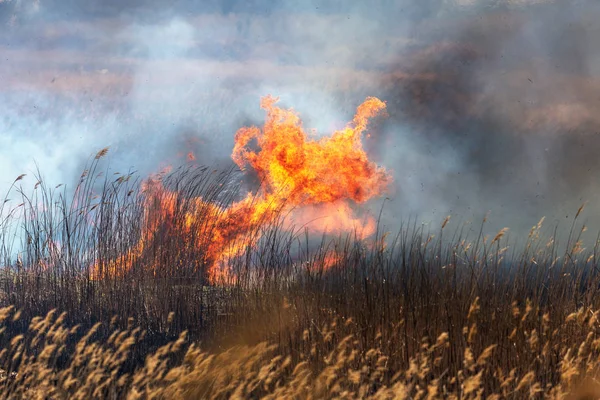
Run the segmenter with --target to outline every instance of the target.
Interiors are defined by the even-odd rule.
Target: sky
[[[188,151],[194,152],[200,164],[228,167],[235,133],[242,126],[261,123],[265,115],[259,107],[260,97],[269,94],[281,97],[280,105],[298,110],[306,126],[324,134],[343,126],[366,96],[376,96],[387,102],[388,118],[378,120],[365,144],[373,160],[390,171],[394,179],[384,207],[385,222],[393,226],[411,215],[437,226],[448,214],[461,221],[479,221],[489,212],[491,230],[506,226],[515,232],[525,232],[544,215],[549,223],[568,228],[580,204],[587,200],[586,216],[592,232],[600,229],[597,176],[600,170],[600,41],[600,4],[594,1],[508,0],[437,0],[309,1],[225,0],[164,2],[133,0],[76,1],[68,0],[0,0],[0,190],[4,192],[19,174],[28,173],[22,185],[35,185],[34,171],[39,168],[47,182],[73,185],[90,159],[99,149],[110,146],[106,169],[122,172],[136,170],[143,176],[184,160]],[[367,205],[377,213],[382,199]]]

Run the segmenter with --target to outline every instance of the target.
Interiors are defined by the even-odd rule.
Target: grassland
[[[0,341],[0,398],[123,398],[132,399],[261,398],[502,399],[539,398],[595,398],[600,354],[600,298],[599,241],[586,249],[580,238],[585,228],[578,223],[584,207],[579,210],[567,239],[560,245],[555,230],[547,234],[541,221],[521,243],[507,244],[504,230],[488,238],[481,233],[469,238],[461,226],[453,229],[447,219],[428,231],[412,220],[390,234],[380,229],[372,241],[357,240],[352,234],[315,238],[301,228],[293,231],[283,229],[283,217],[246,233],[249,245],[243,255],[229,261],[236,280],[213,286],[206,281],[207,260],[203,241],[180,234],[181,219],[195,197],[225,205],[236,199],[236,172],[216,173],[206,168],[182,169],[163,179],[166,185],[179,193],[175,208],[166,221],[164,214],[152,242],[121,276],[92,276],[90,265],[106,269],[115,259],[124,263],[139,240],[140,225],[147,207],[140,200],[140,182],[132,175],[99,176],[100,152],[71,195],[62,188],[48,188],[42,181],[28,194],[19,188],[19,177],[0,210],[0,291]],[[200,209],[192,230],[210,243],[212,222]]]

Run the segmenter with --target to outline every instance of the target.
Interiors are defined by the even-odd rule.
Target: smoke
[[[110,145],[108,161],[111,171],[151,173],[167,165],[185,164],[191,150],[199,163],[228,167],[235,131],[243,125],[261,124],[264,116],[259,107],[260,96],[271,94],[281,97],[281,105],[297,109],[307,128],[316,128],[319,135],[343,126],[366,96],[377,96],[387,102],[389,118],[377,122],[365,144],[374,160],[392,171],[394,182],[384,208],[385,223],[391,228],[410,215],[437,224],[447,215],[478,222],[489,210],[491,231],[508,225],[513,232],[524,232],[542,217],[568,227],[581,202],[589,201],[586,214],[592,227],[599,226],[596,176],[600,169],[600,119],[595,112],[600,102],[600,44],[597,40],[600,8],[594,1],[450,1],[446,0],[350,2],[340,1],[281,2],[220,0],[193,2],[91,1],[83,3],[53,0],[29,1],[0,1],[0,21],[7,33],[0,37],[3,61],[0,65],[0,108],[0,189],[5,190],[19,173],[31,173],[38,164],[48,181],[73,185],[86,162],[99,149]],[[382,202],[371,202],[368,206],[377,213]]]
[[[494,227],[508,226],[519,232],[526,232],[542,215],[569,227],[579,206],[587,200],[591,223],[597,226],[598,205],[593,203],[599,192],[595,178],[600,166],[598,159],[600,123],[594,111],[598,106],[598,74],[600,47],[593,39],[599,27],[596,20],[600,10],[596,3],[587,2],[534,4],[527,7],[480,9],[475,13],[439,18],[414,27],[415,45],[397,58],[382,75],[381,86],[389,89],[384,96],[390,101],[390,119],[385,134],[390,138],[398,134],[397,126],[403,126],[401,138],[410,137],[409,152],[419,162],[401,161],[401,168],[419,165],[420,172],[414,172],[423,188],[420,192],[408,175],[399,173],[401,195],[396,197],[396,202],[411,198],[417,212],[437,210],[443,213],[479,219],[489,210]],[[393,163],[395,156],[392,151],[387,157]]]

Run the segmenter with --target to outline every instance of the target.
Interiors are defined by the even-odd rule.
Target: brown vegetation
[[[431,232],[413,222],[401,227],[394,237],[380,228],[373,241],[358,240],[351,235],[315,240],[304,230],[283,231],[281,219],[261,227],[260,241],[229,261],[237,279],[216,286],[207,284],[204,268],[212,262],[205,257],[201,241],[177,233],[190,198],[198,197],[225,205],[235,199],[234,171],[221,174],[205,168],[179,170],[162,181],[179,194],[175,212],[161,218],[161,226],[148,251],[137,257],[127,275],[96,279],[90,275],[90,265],[109,265],[138,243],[142,206],[137,182],[132,174],[98,179],[99,152],[71,198],[40,183],[29,196],[19,190],[22,200],[1,205],[0,287],[5,308],[1,310],[0,396],[4,398],[281,398],[493,398],[595,398],[600,349],[598,244],[586,251],[576,220],[565,244],[559,247],[557,236],[544,239],[542,222],[533,228],[525,243],[507,246],[506,229],[491,238],[480,235],[469,239],[462,227],[453,232],[447,219]],[[210,241],[211,220],[199,215],[193,231],[200,232]],[[146,265],[160,266],[160,271],[144,269]]]

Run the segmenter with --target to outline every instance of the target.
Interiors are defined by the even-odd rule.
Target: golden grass
[[[336,319],[315,333],[304,330],[298,339],[305,343],[296,354],[286,354],[280,346],[265,341],[254,345],[235,345],[216,351],[203,350],[198,344],[187,342],[185,333],[145,357],[145,363],[128,372],[127,366],[137,342],[143,339],[145,332],[133,327],[121,331],[115,329],[103,340],[94,340],[102,324],[96,324],[82,335],[76,327],[66,327],[64,313],[59,315],[53,310],[44,317],[37,317],[28,322],[28,329],[23,334],[13,334],[16,325],[24,323],[14,307],[0,308],[0,322],[3,346],[0,352],[0,398],[59,399],[98,399],[103,398],[146,399],[192,399],[261,398],[322,399],[326,398],[413,399],[513,399],[517,398],[578,399],[599,398],[597,379],[600,362],[600,326],[595,311],[582,309],[569,315],[553,332],[546,313],[536,329],[528,329],[539,310],[528,303],[523,307],[515,306],[510,313],[515,325],[508,338],[531,364],[509,369],[505,367],[505,350],[494,344],[477,351],[477,322],[480,306],[477,298],[468,311],[469,326],[464,327],[462,337],[453,339],[466,344],[458,362],[461,367],[453,372],[449,367],[453,345],[446,331],[433,340],[423,337],[407,368],[395,371],[389,368],[394,354],[385,353],[380,335],[369,350],[361,350],[355,333],[340,335],[353,326],[352,320],[341,323]]]

